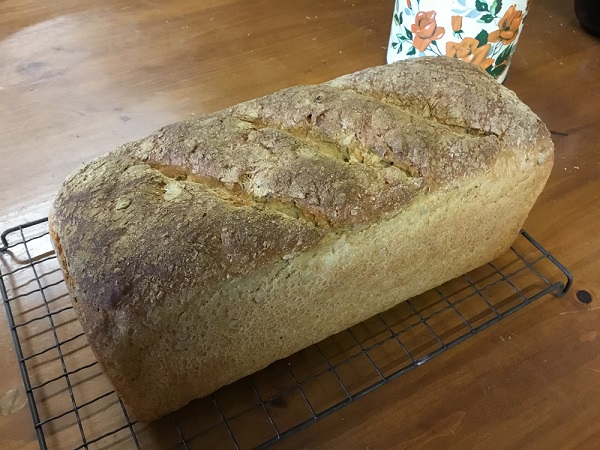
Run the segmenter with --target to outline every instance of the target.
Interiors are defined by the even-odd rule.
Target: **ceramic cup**
[[[396,0],[387,55],[387,63],[420,56],[444,55],[478,65],[499,82],[504,81],[523,26],[529,0]]]

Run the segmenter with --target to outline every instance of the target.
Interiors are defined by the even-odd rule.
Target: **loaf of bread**
[[[167,126],[145,139],[125,145],[85,165],[66,180],[56,198],[50,220],[51,234],[76,310],[99,363],[136,419],[150,421],[293,353],[489,261],[509,249],[550,174],[554,149],[546,126],[517,97],[478,68],[449,58],[419,58],[350,74],[320,85],[294,87],[200,118]]]

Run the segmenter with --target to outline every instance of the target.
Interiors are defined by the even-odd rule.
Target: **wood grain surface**
[[[135,1],[115,0],[0,0],[0,229],[48,214],[48,206],[64,177],[78,165],[126,141],[142,137],[165,124],[209,112],[295,84],[316,83],[369,66],[383,64],[394,4],[393,0],[299,0],[294,2],[223,0]],[[556,148],[556,162],[550,180],[526,223],[526,229],[571,270],[575,278],[573,289],[562,299],[546,297],[473,338],[280,443],[278,448],[434,448],[578,448],[600,448],[600,256],[600,41],[580,30],[571,3],[560,0],[533,1],[506,83],[551,129]],[[38,448],[27,405],[4,310],[0,316],[0,449]],[[577,290],[588,290],[593,301],[586,305],[575,299]]]

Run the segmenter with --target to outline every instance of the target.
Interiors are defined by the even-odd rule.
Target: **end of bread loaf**
[[[553,160],[553,145],[546,127],[516,96],[479,69],[449,58],[417,58],[350,74],[321,85],[294,87],[195,120],[168,125],[145,139],[125,145],[86,165],[66,180],[56,199],[50,225],[52,238],[79,318],[97,359],[132,414],[139,420],[150,421],[293,353],[485,263],[505,252],[517,235],[549,175]]]

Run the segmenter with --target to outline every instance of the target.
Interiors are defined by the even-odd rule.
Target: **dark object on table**
[[[588,32],[600,38],[600,2],[597,0],[575,0],[575,12],[582,28]]]
[[[577,291],[576,296],[578,300],[585,304],[590,304],[592,301],[592,297],[590,293],[588,291],[584,290],[581,290]]]

